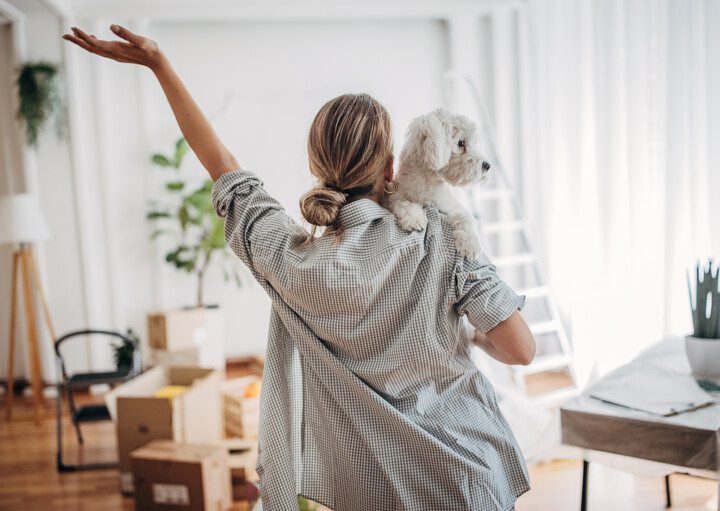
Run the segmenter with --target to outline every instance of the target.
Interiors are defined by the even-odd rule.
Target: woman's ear
[[[393,181],[394,179],[394,155],[390,155],[384,171],[384,180],[387,181]]]

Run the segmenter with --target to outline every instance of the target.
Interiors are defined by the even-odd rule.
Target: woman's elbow
[[[521,365],[526,366],[530,364],[534,360],[536,353],[536,345],[535,340],[531,333],[528,333],[527,338],[523,340],[517,351],[516,355],[516,360],[515,365]]]
[[[502,322],[493,329],[487,333],[488,337],[497,348],[498,350],[503,352],[505,358],[504,362],[511,365],[529,365],[533,361],[536,351],[536,345],[535,340],[531,331],[519,312],[514,312],[509,318]]]

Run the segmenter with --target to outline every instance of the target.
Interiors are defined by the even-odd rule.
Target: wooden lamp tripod
[[[11,420],[13,394],[16,326],[18,321],[18,277],[22,275],[22,281],[28,352],[30,361],[31,383],[36,421],[39,420],[41,410],[44,406],[42,368],[40,361],[36,316],[33,302],[36,295],[41,298],[45,319],[51,336],[55,340],[55,332],[50,318],[48,306],[43,292],[35,259],[30,242],[46,239],[48,235],[47,227],[41,214],[39,204],[35,196],[28,194],[16,194],[0,198],[0,244],[11,244],[20,248],[15,248],[13,254],[11,289],[11,309],[9,321],[7,388],[6,411],[7,420]]]

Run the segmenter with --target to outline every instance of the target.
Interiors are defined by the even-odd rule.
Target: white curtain
[[[684,272],[699,259],[720,255],[720,66],[720,2],[697,0],[530,0],[528,17],[529,109],[523,116],[531,136],[522,176],[526,213],[576,351],[579,374],[585,378],[619,365],[666,334],[687,334],[691,328]]]

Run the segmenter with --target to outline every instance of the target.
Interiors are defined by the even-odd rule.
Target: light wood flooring
[[[55,469],[55,425],[53,404],[48,401],[45,415],[39,424],[35,422],[29,400],[15,400],[13,420],[9,423],[4,418],[4,401],[0,399],[3,410],[0,420],[0,510],[7,511],[47,510],[70,511],[109,511],[134,509],[133,498],[121,496],[117,490],[117,472],[113,470],[58,474]],[[663,479],[633,476],[596,464],[592,464],[589,507],[591,511],[664,510]],[[558,511],[579,509],[581,464],[579,460],[567,460],[531,467],[532,490],[518,501],[517,511]],[[712,500],[717,493],[717,482],[683,475],[672,475],[673,510],[715,511],[717,504]],[[108,423],[88,425],[84,430],[86,434],[85,460],[111,460],[115,455],[115,441],[112,425]],[[78,447],[67,419],[65,444],[69,454]],[[237,504],[236,511],[247,509],[245,505]]]

